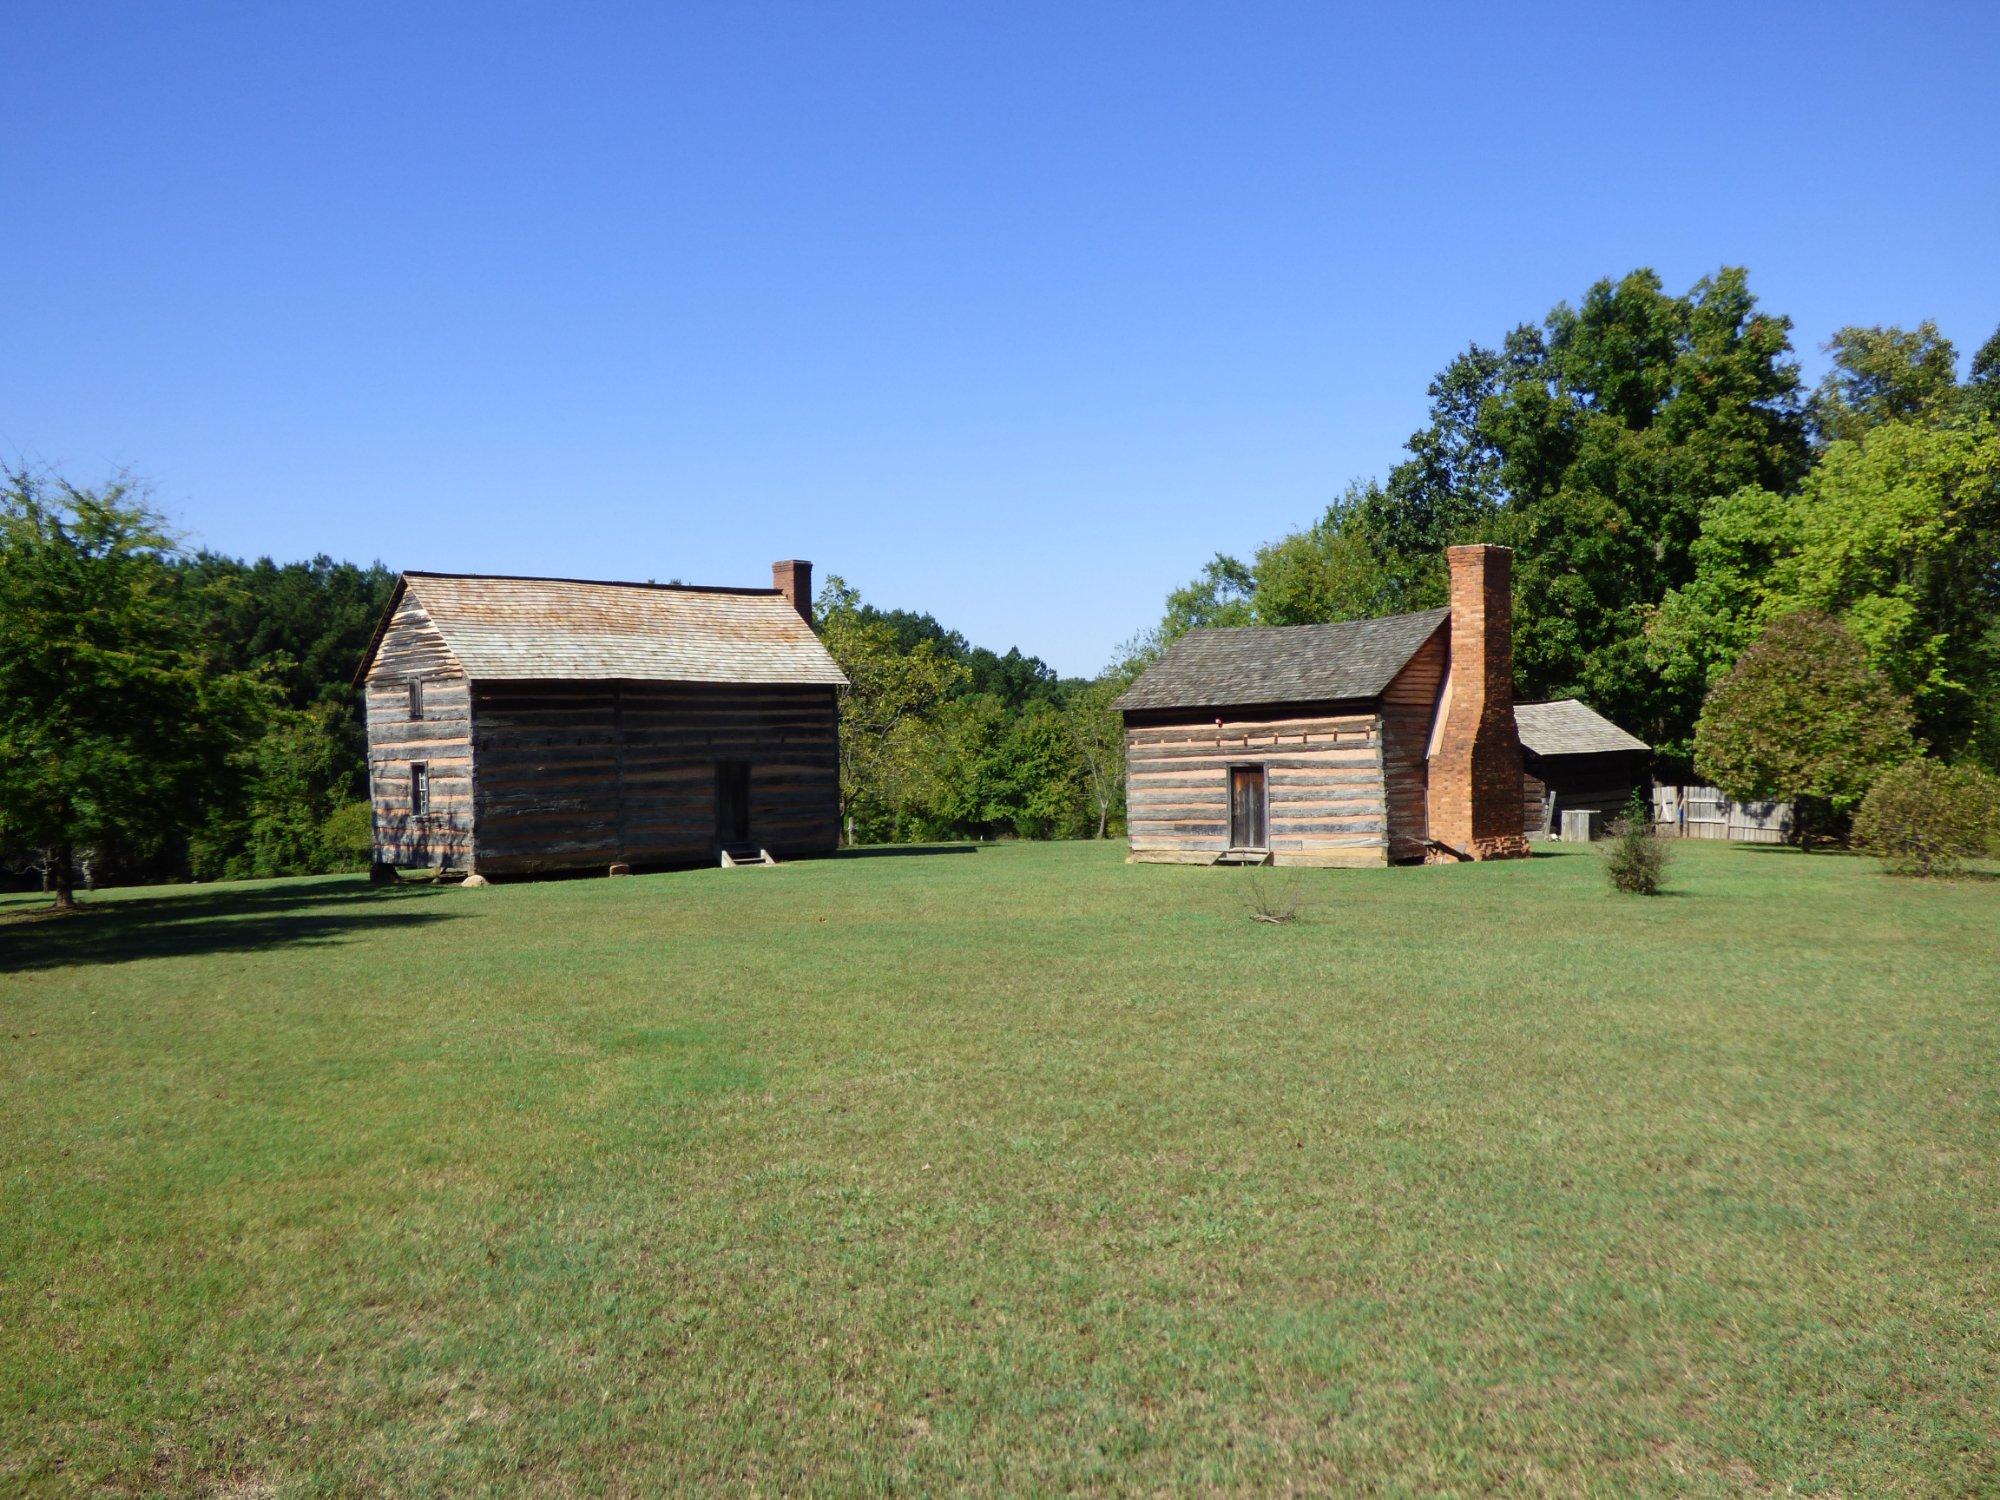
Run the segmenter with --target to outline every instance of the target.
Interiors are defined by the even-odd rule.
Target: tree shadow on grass
[[[13,906],[0,917],[0,974],[151,958],[327,945],[374,932],[453,920],[462,913],[425,909],[447,893],[443,888],[375,888],[358,882],[248,887],[226,885],[162,895],[99,899],[81,895],[76,913],[58,916],[42,909]]]
[[[839,849],[822,857],[832,859],[856,859],[890,857],[909,857],[954,854],[975,854],[979,846],[969,843],[924,845],[888,845],[853,847]]]

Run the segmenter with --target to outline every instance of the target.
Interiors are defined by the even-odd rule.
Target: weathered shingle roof
[[[1416,613],[1325,625],[1194,629],[1180,638],[1115,701],[1119,709],[1199,708],[1377,697],[1415,653],[1449,618],[1449,609],[1440,608]]]
[[[762,589],[734,590],[556,579],[414,573],[404,573],[402,584],[423,606],[470,678],[510,680],[609,680],[838,686],[846,681],[830,654],[781,592]]]
[[[1574,698],[1534,704],[1516,704],[1515,712],[1518,734],[1524,751],[1540,756],[1648,750],[1652,748]]]

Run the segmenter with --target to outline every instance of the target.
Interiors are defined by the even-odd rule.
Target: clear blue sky
[[[1635,265],[1655,266],[1676,290],[1723,263],[1746,264],[1766,307],[1790,315],[1809,376],[1836,326],[1936,319],[1967,355],[2000,321],[2000,4],[1455,6],[1068,4],[347,5],[11,4],[1,12],[0,176],[9,225],[0,239],[0,454],[94,481],[129,466],[195,542],[238,554],[340,555],[407,567],[763,583],[772,557],[807,556],[881,603],[930,611],[985,645],[1017,644],[1069,672],[1092,671],[1217,549],[1240,551],[1311,520],[1350,478],[1383,473],[1423,415],[1426,380],[1455,353]]]

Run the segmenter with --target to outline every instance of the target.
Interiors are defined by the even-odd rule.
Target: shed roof
[[[1516,704],[1515,713],[1518,735],[1524,751],[1539,756],[1642,751],[1652,748],[1593,710],[1578,699],[1568,699],[1532,704]]]
[[[1378,696],[1424,643],[1449,619],[1449,609],[1441,608],[1415,613],[1331,624],[1270,627],[1215,627],[1192,630],[1180,638],[1115,701],[1119,709],[1197,708],[1372,698]]]
[[[406,572],[398,585],[398,598],[407,590],[422,605],[469,677],[508,680],[608,680],[840,686],[847,681],[814,632],[779,590],[731,589],[561,579]]]

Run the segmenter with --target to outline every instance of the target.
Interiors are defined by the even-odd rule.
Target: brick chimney
[[[1429,838],[1446,849],[1432,851],[1432,859],[1489,859],[1526,857],[1529,852],[1523,829],[1523,768],[1512,698],[1511,549],[1489,545],[1465,545],[1446,549],[1450,576],[1450,667],[1429,765],[1428,796]]]
[[[794,559],[774,562],[772,566],[773,586],[780,591],[809,626],[812,622],[812,565],[810,561]]]

